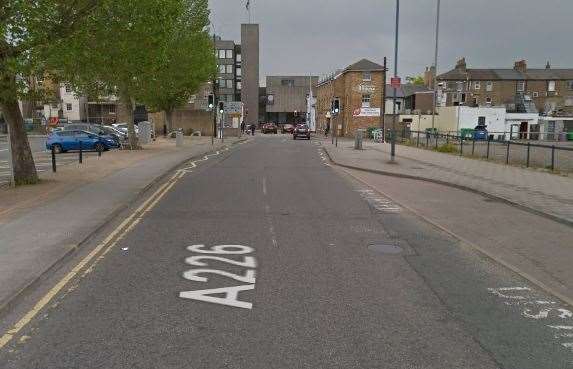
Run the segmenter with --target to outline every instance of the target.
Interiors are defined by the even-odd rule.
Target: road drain
[[[385,254],[399,254],[403,252],[402,248],[398,246],[393,244],[377,243],[373,243],[368,245],[368,249],[375,252]]]

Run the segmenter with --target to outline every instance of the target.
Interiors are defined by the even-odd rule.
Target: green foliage
[[[406,80],[408,84],[417,85],[423,85],[425,84],[423,76],[419,75],[417,76],[410,76],[406,77]]]
[[[453,153],[458,151],[458,148],[454,145],[450,143],[445,144],[441,145],[436,149],[436,151],[444,153]]]

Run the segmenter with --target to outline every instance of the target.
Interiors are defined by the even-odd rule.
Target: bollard
[[[359,130],[356,131],[355,140],[354,150],[362,150],[363,146],[363,131],[359,129]]]
[[[551,158],[551,171],[554,171],[555,169],[555,145],[552,145]]]
[[[51,156],[52,166],[52,170],[55,174],[56,170],[56,159],[54,146],[52,144],[51,151]]]
[[[438,149],[438,134],[436,132],[435,136],[436,138],[435,145],[435,149]]]
[[[529,167],[530,165],[530,142],[528,142],[527,145],[527,150],[526,163],[526,167]]]
[[[418,129],[417,136],[417,147],[419,147],[420,141],[420,132]]]
[[[430,148],[429,147],[429,135],[430,134],[426,133],[426,149]]]
[[[509,162],[510,150],[510,145],[511,141],[508,141],[507,144],[506,159],[506,163],[508,166]]]
[[[472,137],[472,156],[474,156],[475,152],[475,137]]]
[[[487,141],[487,149],[486,157],[487,161],[489,159],[490,149],[490,139],[488,136]]]
[[[460,138],[460,156],[463,156],[463,138]]]
[[[165,123],[163,126],[163,136],[166,137],[167,137],[167,126]]]
[[[82,142],[80,139],[79,144],[79,163],[82,164],[83,162],[83,151]]]
[[[101,145],[97,145],[98,157],[98,158],[101,157],[102,153],[102,149]]]
[[[177,131],[176,134],[176,147],[183,147],[183,135],[181,131]]]

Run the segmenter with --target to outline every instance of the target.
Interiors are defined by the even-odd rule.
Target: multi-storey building
[[[218,75],[217,79],[218,83],[217,94],[219,101],[230,102],[237,101],[241,101],[242,79],[242,61],[241,46],[230,40],[224,40],[217,38],[215,44],[217,61]]]
[[[310,94],[311,87],[316,86],[319,80],[319,76],[266,76],[266,121],[273,122],[278,124],[293,123],[297,123],[305,121],[305,117],[308,109],[308,101],[307,99]],[[313,96],[315,95],[314,89],[313,87]]]
[[[573,113],[573,69],[553,69],[548,62],[545,68],[528,68],[525,60],[517,61],[512,69],[468,69],[464,57],[456,63],[455,68],[437,77],[439,94],[438,103],[442,106],[466,105],[471,106],[505,106],[508,111],[525,112],[538,112],[549,115],[565,115]]]
[[[383,66],[368,60],[364,59],[320,81],[317,86],[317,130],[323,130],[328,126],[332,129],[336,129],[338,135],[352,136],[358,128],[379,127],[381,122],[380,116],[384,100],[384,86],[386,78],[386,71]],[[340,113],[335,116],[331,114],[331,104],[335,98],[340,102]]]

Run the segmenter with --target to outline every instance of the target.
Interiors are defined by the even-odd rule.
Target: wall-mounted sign
[[[357,86],[358,87],[354,90],[360,93],[373,93],[376,91],[376,87],[370,83],[364,82]]]
[[[400,88],[401,84],[401,80],[400,77],[392,77],[391,80],[391,86],[394,88]]]
[[[380,115],[380,108],[358,108],[353,111],[353,116],[366,117],[379,117]]]
[[[243,103],[241,102],[226,102],[224,106],[224,112],[227,114],[242,114],[242,109]]]

